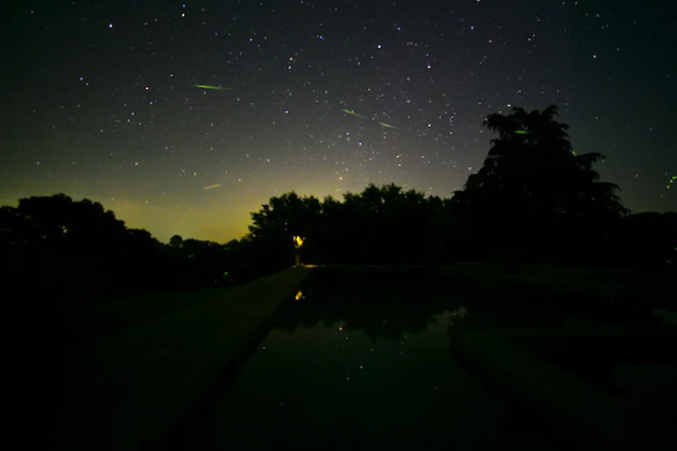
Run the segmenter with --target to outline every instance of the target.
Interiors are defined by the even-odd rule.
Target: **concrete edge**
[[[272,328],[281,309],[293,299],[295,292],[312,282],[312,277],[314,273],[314,268],[309,268],[308,274],[296,285],[283,295],[278,305],[269,317],[260,324],[246,341],[234,357],[225,362],[222,368],[214,378],[213,382],[203,390],[202,396],[194,403],[194,407],[187,412],[178,422],[173,429],[173,433],[169,434],[163,442],[159,444],[159,449],[170,450],[183,450],[188,448],[188,444],[196,431],[215,406],[218,396],[230,387],[240,371],[254,354]]]

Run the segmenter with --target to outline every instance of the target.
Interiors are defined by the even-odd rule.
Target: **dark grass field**
[[[238,289],[238,285],[225,287],[213,287],[161,292],[154,292],[132,295],[125,295],[103,298],[80,298],[71,304],[68,313],[70,321],[69,328],[72,341],[82,343],[98,341],[117,332],[151,321],[178,309],[186,308],[215,297],[227,297]]]

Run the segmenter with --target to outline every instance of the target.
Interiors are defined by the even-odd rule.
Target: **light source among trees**
[[[295,251],[295,264],[296,268],[301,266],[300,251],[305,239],[303,237],[294,235],[296,236],[292,237],[294,245]]]

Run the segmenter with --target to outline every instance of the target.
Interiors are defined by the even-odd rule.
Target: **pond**
[[[449,328],[501,327],[561,325],[576,315],[561,302],[544,302],[540,295],[514,294],[484,289],[446,274],[420,271],[378,271],[321,270],[316,272],[311,283],[283,306],[274,327],[226,392],[217,400],[213,411],[196,435],[193,449],[253,448],[274,447],[285,449],[424,449],[436,446],[456,446],[460,449],[551,449],[547,439],[539,438],[537,429],[497,398],[450,357]]]

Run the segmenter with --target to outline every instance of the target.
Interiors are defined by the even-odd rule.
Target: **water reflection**
[[[433,449],[449,443],[449,436],[460,449],[545,449],[533,444],[533,430],[522,434],[510,420],[514,413],[449,356],[448,326],[465,327],[478,317],[471,307],[468,293],[476,287],[465,287],[439,275],[362,272],[317,273],[312,285],[304,286],[298,301],[296,295],[283,307],[277,324],[235,380],[232,387],[216,401],[217,406],[198,434],[193,450],[220,449],[244,447],[263,449],[275,447],[307,449],[318,444],[330,449]]]
[[[275,447],[306,449],[319,446],[332,449],[434,449],[451,442],[460,449],[553,449],[541,437],[541,425],[504,402],[452,354],[454,340],[449,337],[449,329],[560,324],[573,314],[564,307],[571,299],[548,297],[527,291],[492,290],[442,274],[419,272],[322,270],[313,274],[313,280],[284,304],[274,328],[226,392],[217,400],[215,409],[197,434],[193,448],[198,450],[237,448],[269,449]]]
[[[448,318],[452,326],[465,328],[575,326],[579,324],[655,324],[657,320],[635,305],[610,305],[608,300],[599,297],[562,295],[540,292],[534,289],[504,288],[483,286],[442,273],[433,274],[425,271],[369,271],[323,270],[316,273],[313,283],[295,295],[294,301],[285,306],[278,319],[277,328],[289,332],[302,328],[310,328],[319,325],[344,331],[360,331],[373,340],[383,338],[395,340],[424,331],[431,324],[436,324],[436,317]]]
[[[450,327],[456,327],[457,323],[465,319],[469,314],[468,310],[462,305],[458,308],[449,312],[450,322]]]
[[[319,325],[340,331],[360,331],[373,340],[384,338],[395,340],[424,331],[432,323],[436,323],[435,317],[444,314],[456,323],[468,317],[468,311],[463,304],[463,292],[454,290],[447,280],[442,279],[438,276],[421,274],[410,283],[404,283],[392,274],[370,273],[353,273],[347,274],[322,272],[315,279],[312,290],[299,291],[294,298],[296,300],[284,307],[278,319],[277,328],[283,331],[291,332],[299,328],[310,328]]]

